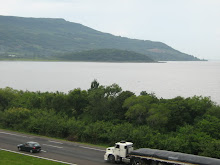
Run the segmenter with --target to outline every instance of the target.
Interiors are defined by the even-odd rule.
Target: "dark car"
[[[41,147],[39,143],[35,142],[25,142],[27,143],[17,145],[18,150],[21,151],[27,151],[32,153],[35,152],[40,152],[41,151]]]

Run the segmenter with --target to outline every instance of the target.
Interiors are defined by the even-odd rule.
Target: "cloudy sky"
[[[76,22],[100,31],[131,38],[156,41],[161,41],[178,50],[195,56],[200,58],[211,59],[220,59],[220,0],[0,0],[0,15],[14,16],[31,17],[63,18],[71,22]]]

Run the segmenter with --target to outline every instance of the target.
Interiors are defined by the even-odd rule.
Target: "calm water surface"
[[[91,82],[96,78],[101,85],[110,85],[114,83],[118,84],[124,91],[127,90],[134,92],[138,95],[142,91],[153,92],[159,97],[168,98],[172,98],[177,96],[190,97],[195,95],[200,96],[210,96],[212,100],[219,104],[220,104],[220,61],[198,62],[178,62],[156,63],[100,63],[78,62],[6,62],[2,61],[0,64],[0,88],[9,87],[20,90],[39,91],[43,92],[47,91],[56,92],[54,91],[67,92],[76,88],[89,89]]]

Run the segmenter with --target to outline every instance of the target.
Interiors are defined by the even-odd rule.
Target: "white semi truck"
[[[121,142],[117,142],[114,147],[110,147],[106,149],[106,153],[104,155],[104,160],[108,162],[115,163],[125,163],[133,165],[220,165],[220,159],[218,159],[207,157],[199,156],[188,154],[176,152],[161,150],[145,148],[134,150],[132,142],[128,142],[122,141]]]

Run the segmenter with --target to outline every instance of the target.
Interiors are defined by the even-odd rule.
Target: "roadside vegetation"
[[[180,152],[211,157],[220,158],[220,106],[213,102],[207,97],[196,96],[185,98],[179,96],[172,99],[157,98],[154,94],[150,94],[144,91],[137,95],[130,91],[123,91],[116,83],[109,86],[102,86],[95,79],[91,84],[91,88],[87,90],[76,89],[72,90],[67,93],[57,92],[40,92],[20,91],[9,88],[0,89],[0,128],[9,129],[64,139],[72,141],[111,145],[120,140],[132,141],[136,148],[153,148]]]
[[[5,151],[1,150],[0,151],[0,164],[3,165],[13,165],[11,164],[16,165],[65,165],[62,163],[60,163],[47,160],[37,158],[23,155],[15,153]]]

